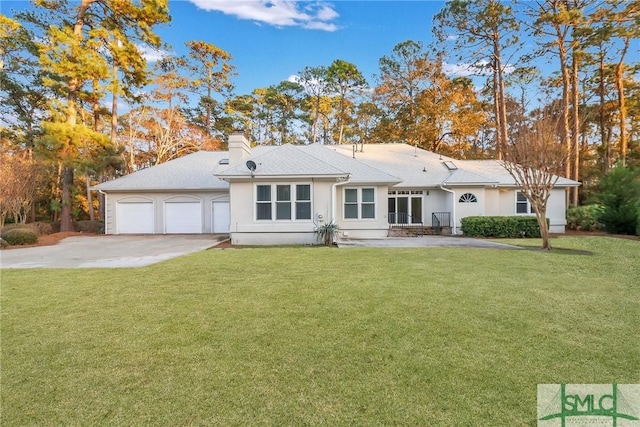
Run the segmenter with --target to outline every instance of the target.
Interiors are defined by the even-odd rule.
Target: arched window
[[[477,199],[475,195],[471,193],[465,193],[460,196],[459,201],[461,203],[477,203]]]

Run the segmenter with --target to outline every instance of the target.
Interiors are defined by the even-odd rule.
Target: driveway
[[[99,236],[87,236],[69,237],[60,241],[57,245],[5,250],[0,251],[0,265],[1,269],[10,268],[85,268],[104,267],[108,268],[125,267],[138,267],[145,266],[176,257],[210,248],[227,239],[228,235],[116,235],[101,235]]]
[[[338,241],[338,248],[376,247],[394,247],[398,248],[403,247],[461,247],[484,248],[511,249],[520,249],[519,247],[490,241],[473,238],[457,236],[422,236],[420,237],[405,237],[378,239],[358,239],[342,240]]]

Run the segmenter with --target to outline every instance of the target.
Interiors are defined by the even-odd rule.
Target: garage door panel
[[[139,202],[137,203],[117,203],[116,210],[116,222],[117,234],[154,234],[154,206],[152,202]]]
[[[202,234],[202,210],[200,202],[166,202],[164,206],[165,220],[165,234]]]
[[[212,218],[213,222],[212,227],[213,233],[229,233],[230,225],[230,206],[229,202],[212,202]]]

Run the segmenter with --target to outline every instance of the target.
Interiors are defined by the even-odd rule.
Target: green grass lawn
[[[446,425],[511,426],[536,424],[536,388],[538,383],[640,383],[640,242],[602,237],[566,237],[553,240],[553,252],[457,248],[389,249],[282,248],[210,250],[147,267],[133,269],[3,270],[1,274],[1,425],[298,425]]]

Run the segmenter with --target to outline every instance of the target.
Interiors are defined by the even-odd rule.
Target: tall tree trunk
[[[559,55],[561,67],[562,85],[562,114],[563,136],[567,154],[565,162],[565,176],[569,179],[571,176],[571,163],[572,143],[570,121],[570,105],[569,94],[571,85],[570,82],[570,75],[567,62],[567,55],[564,40],[559,45]],[[567,189],[566,196],[567,207],[571,203],[569,192]]]
[[[615,68],[615,81],[618,97],[618,103],[620,126],[620,154],[622,166],[626,166],[627,145],[628,145],[626,128],[627,112],[624,90],[624,60],[630,44],[630,37],[625,37],[624,42],[624,47],[620,57],[620,59]]]
[[[579,89],[579,54],[574,47],[572,58],[571,94],[572,112],[572,127],[571,138],[572,142],[573,174],[572,178],[576,181],[580,181],[580,160],[579,137],[580,132]],[[572,188],[572,202],[573,206],[578,206],[579,202],[578,186]]]
[[[105,197],[104,193],[100,192],[98,192],[98,218],[104,221],[105,217],[105,212],[106,208],[105,203]],[[105,182],[105,178],[102,172],[99,176],[98,180],[100,183]]]
[[[506,149],[508,142],[508,130],[507,123],[506,102],[505,91],[504,72],[501,59],[500,43],[500,38],[499,34],[495,34],[494,43],[494,53],[496,70],[495,71],[497,74],[499,109],[498,109],[500,116],[499,124],[501,128],[501,145],[502,151]]]
[[[71,193],[71,187],[73,183],[74,175],[74,170],[70,167],[64,167],[62,175],[62,194],[60,218],[61,220],[60,232],[73,231],[73,223],[71,213],[72,198]]]
[[[603,175],[607,173],[610,165],[610,148],[605,123],[606,125],[606,114],[605,107],[606,109],[605,88],[605,69],[604,52],[601,51],[599,57],[599,86],[598,90],[599,100],[599,126],[603,155],[601,171]]]
[[[62,176],[62,204],[60,213],[61,217],[61,232],[73,231],[73,223],[71,215],[71,206],[72,202],[71,191],[73,180],[74,171],[72,166],[67,165],[64,168]],[[66,123],[72,128],[76,126],[77,122],[78,108],[78,97],[82,82],[75,77],[70,79],[67,85],[68,94],[67,97],[67,119]],[[82,30],[85,24],[85,16],[89,6],[96,0],[82,0],[77,15],[73,30],[75,38],[82,39]]]
[[[92,192],[90,188],[91,186],[91,181],[89,173],[87,173],[86,175],[85,173],[86,193],[88,208],[89,218],[91,221],[95,221],[95,214],[93,206],[93,203]]]
[[[110,137],[110,141],[113,147],[117,147],[117,136],[118,114],[117,105],[118,101],[119,83],[119,79],[118,74],[119,68],[114,58],[113,70],[112,68],[113,78],[112,105],[111,106],[111,122]]]
[[[499,161],[503,159],[503,151],[504,147],[502,144],[503,139],[501,121],[501,117],[499,97],[499,87],[497,69],[494,61],[493,84],[493,96],[494,100],[493,105],[496,133],[496,141],[495,143],[496,157]]]

